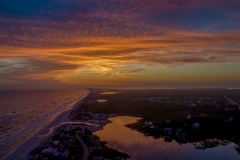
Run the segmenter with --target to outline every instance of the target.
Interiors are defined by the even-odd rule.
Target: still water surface
[[[98,101],[96,102],[102,103],[107,101],[108,100],[99,99],[95,101]]]
[[[240,156],[234,149],[235,144],[231,143],[225,146],[219,146],[219,147],[204,149],[206,150],[195,149],[193,145],[189,143],[180,145],[176,141],[168,142],[164,142],[164,138],[156,139],[146,136],[138,132],[125,127],[126,124],[130,124],[136,122],[138,118],[126,116],[116,116],[118,117],[109,118],[112,122],[103,127],[103,130],[98,131],[93,134],[99,136],[102,141],[106,141],[108,142],[107,146],[111,147],[128,154],[132,160],[137,160],[142,159],[146,160],[149,159],[154,160],[165,159],[169,159],[200,160],[212,159],[225,160],[225,159],[232,160],[239,160]]]
[[[99,93],[102,94],[116,94],[118,92],[101,92],[103,93]]]

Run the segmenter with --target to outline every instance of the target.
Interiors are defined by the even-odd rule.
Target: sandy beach
[[[52,135],[57,128],[61,126],[60,124],[71,123],[70,116],[73,111],[83,103],[84,99],[88,96],[89,92],[88,90],[87,93],[81,97],[79,101],[69,110],[62,113],[57,117],[50,123],[47,125],[41,130],[36,134],[31,137],[25,141],[14,150],[4,157],[2,160],[14,160],[18,159],[18,160],[22,159],[26,159],[31,150],[35,148],[46,139]],[[95,125],[90,123],[89,123],[88,125]],[[38,136],[40,135],[45,135],[43,136]],[[80,121],[79,124],[81,124]],[[97,125],[96,125],[94,126],[99,126]]]

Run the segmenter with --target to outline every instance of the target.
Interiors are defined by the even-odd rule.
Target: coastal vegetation
[[[138,117],[135,123],[126,124],[126,126],[143,134],[146,136],[150,136],[156,139],[163,138],[165,142],[172,142],[174,139],[178,144],[187,143],[191,143],[197,149],[204,149],[228,145],[231,141],[236,144],[235,149],[239,154],[240,130],[240,114],[238,102],[240,100],[239,91],[231,91],[222,89],[214,90],[154,90],[150,89],[146,90],[123,90],[101,89],[91,89],[89,95],[83,101],[80,106],[75,108],[69,116],[71,120],[83,122],[87,124],[79,125],[65,125],[60,128],[50,137],[40,144],[37,148],[33,149],[29,155],[30,159],[43,159],[47,157],[50,159],[81,159],[93,159],[97,157],[111,159],[123,158],[124,159],[129,158],[129,155],[108,146],[107,142],[101,141],[99,137],[93,134],[94,131],[101,130],[101,126],[105,125],[110,122],[109,117],[118,116],[131,116]],[[88,123],[98,124],[99,126],[87,126]],[[105,101],[98,101],[99,99]]]
[[[179,143],[204,141],[204,140],[212,138],[217,138],[234,142],[238,144],[240,141],[240,116],[239,106],[235,104],[240,100],[239,91],[237,90],[218,89],[212,90],[208,89],[196,90],[159,90],[155,89],[141,90],[111,90],[93,89],[83,105],[83,107],[86,111],[90,111],[96,113],[109,113],[116,114],[120,116],[132,116],[141,117],[142,119],[135,123],[126,126],[129,127],[145,134],[153,136],[157,138],[168,135],[164,132],[164,128],[171,128],[173,133],[170,137],[179,141]],[[174,133],[179,129],[186,134],[180,141]],[[143,127],[145,121],[150,121],[154,124],[155,128]],[[197,130],[192,127],[193,123],[198,123],[200,126]],[[97,99],[103,99],[108,100],[103,103],[99,103],[95,101]],[[114,94],[100,94],[104,92],[117,92]],[[229,100],[233,98],[235,103],[233,103]],[[187,118],[187,116],[191,116],[191,118]]]

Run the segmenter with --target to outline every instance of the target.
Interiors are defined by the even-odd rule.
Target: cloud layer
[[[140,81],[144,81],[143,77],[149,74],[153,79],[154,77],[152,72],[158,68],[162,68],[174,70],[180,66],[191,65],[201,66],[206,65],[232,65],[240,63],[240,2],[233,0],[220,0],[206,1],[184,0],[186,1],[175,0],[171,1],[167,0],[155,0],[151,1],[139,0],[119,0],[115,1],[85,0],[80,1],[54,0],[50,1],[46,0],[39,0],[33,1],[25,0],[21,1],[11,0],[6,1],[0,0],[0,46],[1,50],[0,57],[0,75],[2,80],[16,81],[37,80],[52,80],[70,84],[85,84],[84,80],[95,84],[97,79],[103,83],[125,83],[134,79]],[[230,76],[229,83],[238,81],[239,77]],[[190,72],[186,69],[186,75]],[[236,74],[238,70],[230,74]],[[222,78],[226,75],[222,73]]]

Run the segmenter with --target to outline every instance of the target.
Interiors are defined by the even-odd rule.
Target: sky
[[[71,88],[93,88],[97,87],[108,88],[240,88],[240,1],[234,0],[106,0],[0,0],[0,89]]]

